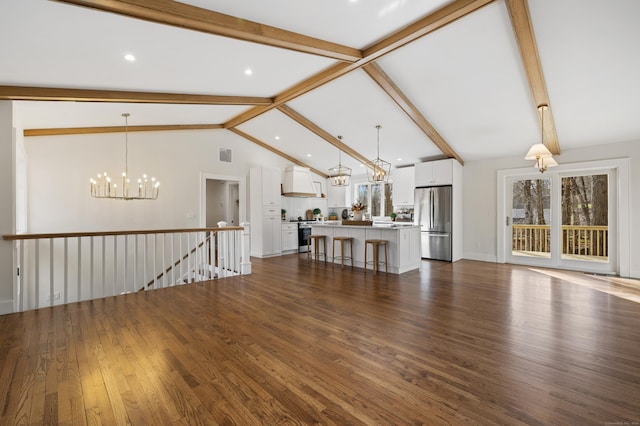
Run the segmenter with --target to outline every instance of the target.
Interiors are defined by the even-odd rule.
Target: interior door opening
[[[217,227],[219,222],[226,222],[228,226],[239,226],[240,220],[240,204],[239,183],[235,181],[231,181],[215,179],[206,179],[206,200],[205,223],[206,227]]]

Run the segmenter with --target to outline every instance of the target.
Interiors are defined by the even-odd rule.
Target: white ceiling
[[[336,63],[333,59],[196,32],[47,0],[3,0],[0,4],[0,85],[29,86],[242,96],[273,97]],[[498,0],[379,59],[377,63],[464,161],[523,154],[540,139],[540,125],[504,0]],[[528,0],[528,4],[561,150],[640,139],[639,103],[640,95],[640,0]],[[441,156],[441,152],[364,70],[355,70],[291,101],[286,104],[331,135],[343,135],[343,142],[367,158],[376,158],[376,124],[380,124],[380,156],[397,167]],[[355,48],[362,49],[449,3],[441,0],[322,0],[311,7],[301,0],[190,0],[185,3]],[[24,128],[122,126],[121,112],[131,112],[129,125],[180,124],[221,124],[252,107],[243,106],[175,105],[18,101],[18,108]],[[242,131],[321,171],[337,164],[338,149],[276,109],[237,126]],[[342,161],[357,172],[360,162],[343,155]],[[138,59],[131,64],[122,58],[128,52]],[[253,70],[251,77],[244,74],[246,67]]]

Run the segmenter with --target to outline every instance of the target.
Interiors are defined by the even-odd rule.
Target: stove
[[[298,252],[303,253],[308,251],[308,241],[311,234],[311,225],[315,223],[315,220],[291,220],[290,222],[298,223]]]

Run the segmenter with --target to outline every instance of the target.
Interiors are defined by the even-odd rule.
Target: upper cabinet
[[[255,169],[254,172],[261,175],[260,178],[262,189],[262,204],[265,206],[279,206],[281,203],[281,172],[279,168],[268,168],[264,167],[259,169]]]
[[[454,165],[455,159],[447,159],[443,160],[439,160],[415,164],[415,187],[439,185],[453,185]]]
[[[414,202],[415,174],[415,168],[413,166],[395,169],[394,169],[391,175],[393,186],[393,202],[395,206],[413,206]]]

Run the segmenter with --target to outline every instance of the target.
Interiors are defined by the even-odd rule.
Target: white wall
[[[226,130],[205,131],[163,132],[133,132],[129,134],[129,173],[133,177],[146,173],[154,176],[161,182],[159,199],[154,201],[121,201],[91,198],[89,192],[89,178],[105,170],[112,176],[119,176],[124,168],[124,133],[109,134],[38,137],[25,138],[25,144],[29,160],[28,177],[29,233],[199,227],[200,219],[201,173],[234,176],[246,176],[250,167],[269,166],[285,168],[288,164],[285,160]],[[233,149],[233,163],[218,162],[218,150],[221,147]]]
[[[0,235],[15,234],[14,206],[15,204],[14,163],[14,130],[12,101],[0,101],[0,201]],[[0,315],[13,311],[13,282],[14,278],[13,269],[13,242],[0,239]]]
[[[501,170],[531,166],[531,162],[517,157],[464,162],[464,258],[488,261],[497,261],[497,171]],[[640,278],[640,220],[638,216],[640,209],[640,176],[640,141],[596,146],[564,151],[556,158],[559,163],[569,163],[620,158],[630,158],[630,221],[631,243],[630,252],[632,277]]]

